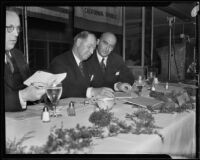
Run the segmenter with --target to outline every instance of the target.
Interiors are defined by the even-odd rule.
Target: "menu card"
[[[54,74],[47,72],[42,71],[38,71],[36,72],[30,77],[25,81],[24,82],[25,85],[29,86],[35,83],[40,83],[44,84],[49,85],[53,83],[59,83],[64,80],[67,74],[68,73]]]

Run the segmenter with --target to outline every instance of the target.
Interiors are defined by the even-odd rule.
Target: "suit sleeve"
[[[68,69],[63,63],[61,59],[54,59],[51,63],[49,67],[48,71],[54,74],[58,74],[60,73],[67,72],[68,75]],[[68,83],[68,78],[66,77],[62,82],[63,89],[64,88],[62,93],[61,98],[66,98],[68,95],[68,91],[70,86],[68,85],[69,81]]]
[[[22,111],[25,109],[22,109],[19,98],[18,91],[14,91],[9,87],[5,84],[5,111],[7,112],[11,112]]]
[[[52,61],[48,70],[50,70],[48,71],[54,74],[56,74],[66,72],[66,67],[62,65],[64,63],[61,63],[59,59],[56,59]]]
[[[120,73],[118,81],[131,84],[132,85],[133,84],[135,79],[129,68],[128,68],[122,59],[118,59],[120,60],[118,61]]]

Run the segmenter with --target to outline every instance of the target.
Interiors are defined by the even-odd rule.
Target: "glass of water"
[[[57,117],[56,108],[57,105],[62,94],[62,83],[58,83],[56,84],[52,84],[46,87],[46,92],[47,96],[51,102],[53,110],[53,116],[56,117]]]

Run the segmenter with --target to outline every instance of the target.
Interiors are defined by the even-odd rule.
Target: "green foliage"
[[[22,139],[16,140],[16,137],[13,141],[9,139],[6,141],[6,154],[23,154],[25,153],[25,149],[28,147],[22,145],[24,141],[26,141],[28,139],[32,138],[31,133],[32,135],[33,131],[31,131],[27,133],[21,138]]]
[[[108,110],[101,109],[101,110],[93,112],[90,116],[89,119],[90,122],[97,126],[102,127],[108,126],[110,124],[113,114],[107,111]]]
[[[7,141],[6,149],[6,153],[19,154],[25,153],[32,154],[45,154],[60,153],[64,154],[73,153],[84,152],[84,149],[91,146],[92,142],[92,137],[97,136],[101,136],[101,131],[98,129],[94,127],[87,127],[83,126],[81,127],[78,123],[75,128],[65,129],[64,130],[63,125],[62,123],[60,129],[55,126],[51,128],[50,134],[46,143],[46,144],[40,147],[36,146],[31,146],[28,152],[25,152],[24,149],[28,147],[27,146],[23,146],[22,143],[23,142],[29,138],[32,138],[25,135],[19,142],[13,141]]]
[[[166,113],[183,112],[194,108],[194,105],[191,103],[193,103],[192,99],[189,99],[191,100],[185,103],[180,106],[179,105],[177,98],[177,97],[181,95],[183,93],[177,93],[174,91],[165,94],[160,92],[155,91],[151,91],[150,94],[151,97],[153,97],[158,100],[164,101],[166,103],[164,103],[160,106],[159,111],[161,113]],[[152,113],[154,110],[155,109],[151,106],[147,106],[147,107]]]
[[[165,101],[163,102],[168,102],[169,100],[164,94],[164,93],[156,91],[151,91],[149,94],[149,96],[153,97],[158,100]]]
[[[134,134],[156,134],[160,136],[163,143],[164,139],[163,136],[157,132],[156,128],[161,128],[159,127],[154,125],[155,121],[154,118],[151,113],[150,114],[147,110],[143,109],[140,109],[135,112],[131,114],[126,114],[126,118],[134,122],[131,127],[132,127],[131,133],[132,132]]]
[[[63,123],[61,123],[61,127],[57,128],[56,126],[52,127],[49,134],[47,142],[42,146],[38,147],[39,146],[31,146],[28,152],[24,152],[27,146],[22,146],[22,142],[32,137],[31,136],[25,135],[19,142],[13,141],[8,141],[6,147],[7,153],[17,153],[40,154],[50,154],[59,153],[63,154],[80,153],[87,153],[87,149],[92,148],[92,137],[98,137],[102,138],[106,137],[103,134],[105,128],[109,129],[108,130],[108,136],[115,136],[121,133],[144,134],[156,134],[160,136],[163,142],[164,139],[161,134],[160,134],[154,129],[159,128],[154,125],[154,119],[152,114],[143,109],[139,109],[139,110],[131,114],[126,114],[126,118],[130,119],[132,123],[129,125],[124,121],[122,121],[112,115],[114,114],[109,112],[109,110],[101,110],[93,112],[90,116],[89,121],[95,125],[91,127],[80,126],[79,124],[74,128],[67,129],[63,127]]]
[[[196,93],[196,91],[197,89],[189,87],[185,87],[183,88],[187,91],[188,95],[192,96],[196,96],[197,91]]]

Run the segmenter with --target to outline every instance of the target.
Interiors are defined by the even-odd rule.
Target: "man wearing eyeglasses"
[[[116,36],[112,33],[110,32],[106,32],[101,35],[100,39],[97,40],[97,45],[96,49],[95,54],[94,53],[87,62],[88,68],[90,69],[89,73],[94,75],[92,81],[91,86],[96,87],[108,87],[116,90],[117,91],[128,92],[130,91],[132,87],[131,86],[134,82],[134,78],[132,74],[123,61],[122,57],[121,57],[117,54],[113,52],[112,52],[116,46],[117,40]]]
[[[5,60],[4,75],[5,107],[5,111],[13,112],[18,111],[22,111],[26,109],[28,100],[29,101],[34,101],[39,100],[44,93],[45,93],[45,89],[39,89],[33,86],[25,87],[27,86],[23,85],[23,81],[27,79],[30,75],[30,72],[28,64],[27,64],[23,55],[20,51],[15,48],[14,48],[18,38],[20,31],[20,20],[18,15],[16,11],[12,8],[7,8],[6,13],[5,39]]]

